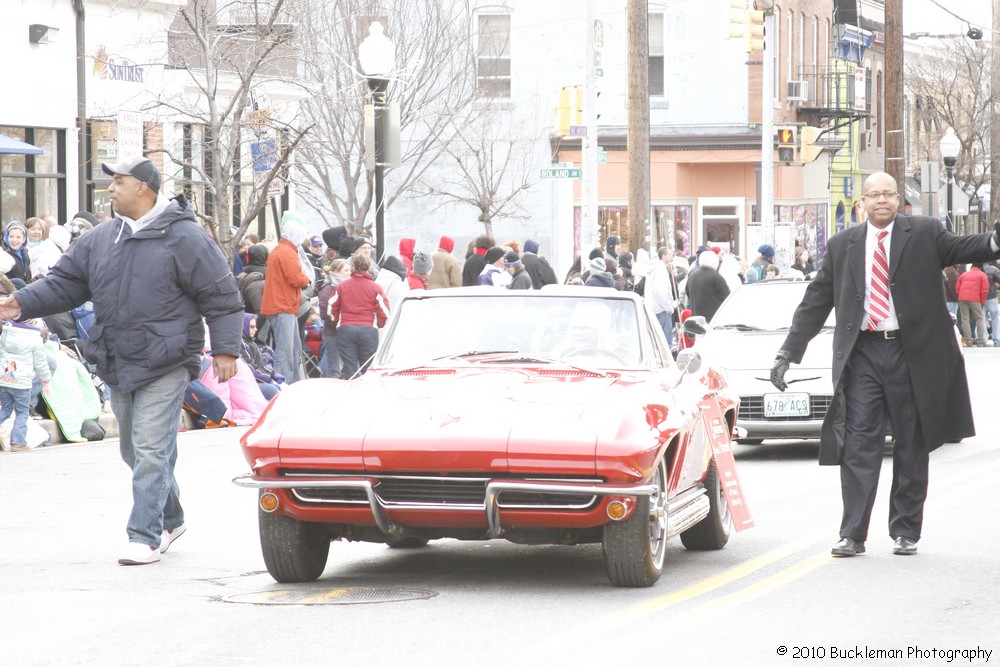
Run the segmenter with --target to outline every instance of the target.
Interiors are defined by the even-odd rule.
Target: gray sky
[[[928,32],[935,34],[965,33],[969,24],[956,18],[951,14],[956,14],[966,21],[981,28],[987,35],[991,25],[991,0],[937,0],[937,4],[931,0],[904,0],[903,5],[903,33]],[[947,7],[948,11],[943,10],[939,5]]]

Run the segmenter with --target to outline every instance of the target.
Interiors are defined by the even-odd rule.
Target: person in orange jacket
[[[302,342],[299,332],[297,316],[302,300],[302,290],[310,284],[310,277],[304,273],[298,254],[298,247],[306,237],[305,225],[292,217],[287,216],[282,225],[281,239],[268,258],[260,309],[260,314],[265,316],[274,339],[275,361],[275,370],[285,377],[285,381],[290,384],[304,377],[301,364]]]

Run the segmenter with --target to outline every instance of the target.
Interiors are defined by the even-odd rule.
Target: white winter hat
[[[49,230],[49,238],[58,246],[60,250],[65,251],[70,243],[72,234],[66,226],[56,225]]]

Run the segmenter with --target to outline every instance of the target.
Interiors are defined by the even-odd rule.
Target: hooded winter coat
[[[24,224],[19,221],[11,221],[7,226],[4,231],[2,243],[2,250],[5,252],[14,260],[12,267],[4,273],[8,278],[13,279],[18,278],[26,282],[31,281],[31,265],[27,241],[27,230]],[[9,243],[9,237],[11,229],[19,229],[25,234],[25,242],[17,249],[12,249]]]
[[[451,253],[454,248],[454,240],[447,236],[442,236],[439,241],[439,248],[432,255],[433,267],[429,275],[430,288],[436,288],[459,287],[463,285],[462,265]]]
[[[240,295],[243,300],[245,312],[259,314],[262,300],[266,270],[267,250],[265,246],[256,243],[248,249],[248,257],[250,261],[243,269],[237,278]]]
[[[30,389],[36,374],[42,382],[50,381],[51,375],[44,349],[40,330],[26,324],[7,323],[0,334],[0,386],[11,389]]]
[[[416,240],[412,238],[402,238],[399,242],[399,256],[407,271],[408,272],[412,271],[413,264],[412,262],[412,258],[416,243]]]
[[[240,357],[243,308],[228,262],[214,241],[197,222],[193,210],[182,195],[168,202],[164,211],[135,233],[120,217],[104,223],[76,239],[44,279],[33,283],[15,293],[25,319],[66,311],[91,299],[97,320],[89,331],[88,357],[97,363],[98,373],[106,383],[122,392],[130,392],[180,367],[186,368],[192,379],[200,373],[207,324],[211,341],[211,353]]]

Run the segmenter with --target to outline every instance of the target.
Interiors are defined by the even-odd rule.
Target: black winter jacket
[[[67,310],[92,300],[97,321],[90,330],[89,356],[97,363],[99,375],[107,384],[123,392],[130,392],[180,367],[187,368],[192,379],[200,373],[205,329],[202,318],[207,322],[211,340],[211,354],[227,354],[240,358],[242,347],[243,306],[227,260],[211,237],[197,223],[192,209],[183,197],[174,198],[164,212],[135,234],[119,217],[100,225],[76,239],[43,280],[37,281],[15,293],[25,319]]]

